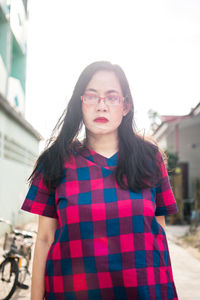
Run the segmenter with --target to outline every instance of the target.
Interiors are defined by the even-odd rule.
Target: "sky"
[[[135,120],[137,128],[140,132],[147,132],[150,124],[148,113],[149,109],[157,111],[159,115],[176,115],[187,114],[200,102],[200,0],[142,0],[138,1],[130,0],[100,0],[75,0],[71,1],[61,0],[29,0],[29,19],[27,27],[27,70],[25,118],[41,133],[45,140],[49,138],[52,131],[69,100],[76,82],[83,69],[89,64],[98,60],[106,60],[118,64],[123,68],[130,84],[135,110]]]

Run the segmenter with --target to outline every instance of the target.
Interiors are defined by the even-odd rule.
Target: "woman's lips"
[[[96,122],[100,122],[104,123],[108,122],[108,119],[107,119],[103,117],[99,118],[97,118],[93,121]]]

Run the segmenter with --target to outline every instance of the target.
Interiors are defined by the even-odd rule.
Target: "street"
[[[200,300],[200,260],[194,257],[188,250],[183,248],[180,246],[175,244],[175,238],[172,232],[176,231],[176,226],[167,226],[167,231],[168,243],[170,254],[173,272],[174,278],[175,283],[179,299],[180,300]],[[184,227],[183,225],[178,227]]]

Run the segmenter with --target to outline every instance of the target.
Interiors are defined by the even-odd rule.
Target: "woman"
[[[165,215],[174,214],[178,212],[177,206],[170,186],[168,176],[161,153],[157,146],[141,137],[136,133],[133,127],[133,102],[128,82],[123,71],[118,65],[114,65],[109,62],[100,61],[87,66],[80,75],[64,116],[64,120],[60,119],[53,133],[61,127],[59,134],[51,138],[45,150],[39,157],[31,176],[31,185],[23,204],[22,209],[39,215],[38,231],[34,255],[31,300],[45,299],[104,299],[178,299],[173,277],[165,229]],[[85,125],[85,139],[80,142],[77,137],[83,124]]]

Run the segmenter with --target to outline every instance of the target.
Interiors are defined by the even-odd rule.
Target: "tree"
[[[157,114],[159,113],[151,109],[149,109],[148,112],[148,118],[149,118],[151,123],[150,124],[150,128],[153,133],[156,129],[157,129],[161,122],[161,119],[159,114]]]

